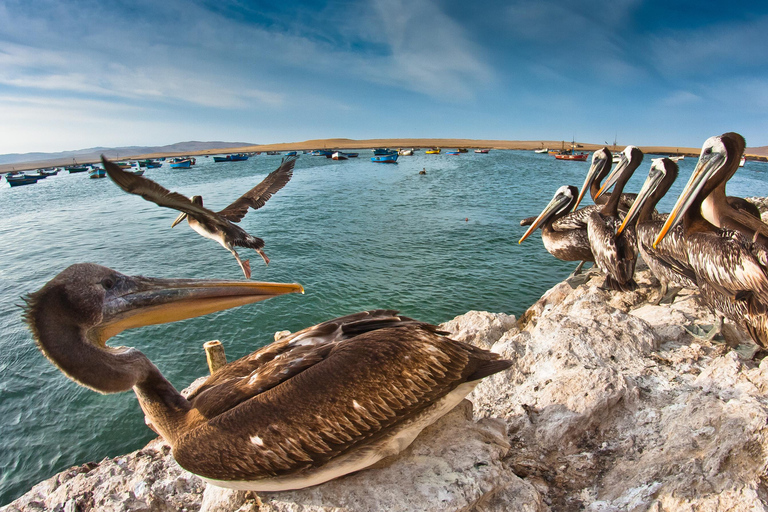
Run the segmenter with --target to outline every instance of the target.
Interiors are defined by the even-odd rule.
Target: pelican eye
[[[107,277],[102,280],[101,284],[105,290],[109,290],[113,288],[115,284],[115,280],[111,277]]]

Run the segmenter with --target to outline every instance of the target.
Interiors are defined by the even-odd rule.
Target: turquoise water
[[[556,260],[544,250],[537,234],[519,246],[520,218],[538,214],[560,184],[581,185],[589,163],[555,161],[554,157],[519,151],[492,151],[488,154],[402,156],[396,165],[370,163],[367,150],[359,158],[341,162],[304,155],[298,160],[292,181],[259,211],[249,213],[241,223],[248,232],[264,238],[271,263],[268,268],[253,251],[239,251],[251,260],[254,280],[302,283],[307,294],[286,296],[201,318],[122,333],[109,344],[134,346],[145,352],[179,390],[207,371],[201,343],[220,338],[231,361],[271,341],[275,331],[286,329],[293,331],[338,316],[368,308],[392,308],[419,319],[439,324],[472,309],[519,314],[573,269],[575,264]],[[99,395],[68,380],[39,353],[21,319],[21,295],[37,290],[66,266],[78,262],[95,262],[126,273],[162,277],[243,278],[239,267],[227,251],[183,225],[170,229],[176,213],[122,192],[109,179],[91,180],[84,174],[61,174],[34,185],[12,188],[0,186],[0,302],[0,468],[0,505],[12,500],[40,481],[67,467],[136,450],[152,438],[133,394]],[[204,157],[190,170],[152,169],[145,176],[186,195],[201,194],[211,209],[221,209],[279,165],[280,157],[259,155],[245,162],[216,164]],[[730,195],[768,195],[768,164],[751,162],[729,184]],[[695,158],[681,161],[681,178],[661,204],[667,212],[695,164]],[[626,189],[638,191],[651,164],[649,155]]]

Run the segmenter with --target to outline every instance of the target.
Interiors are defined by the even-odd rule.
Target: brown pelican
[[[702,203],[711,192],[731,177],[737,168],[740,157],[726,141],[729,137],[709,138],[704,145],[698,162],[688,182],[678,198],[667,220],[653,243],[653,248],[657,247],[671,228],[682,221],[688,251],[688,261],[695,274],[702,297],[711,308],[747,329],[754,341],[763,348],[768,347],[768,275],[766,271],[766,249],[763,244],[755,243],[738,230],[717,228],[702,216]]]
[[[615,185],[614,191],[606,203],[597,211],[591,211],[587,223],[587,232],[595,264],[607,275],[603,287],[619,291],[633,291],[637,286],[633,278],[637,256],[634,225],[617,234],[617,228],[621,223],[618,208],[624,186],[643,159],[643,154],[636,146],[628,146],[622,153],[620,161],[608,177],[598,193],[598,197],[609,188]]]
[[[564,229],[557,226],[559,220],[566,216],[576,201],[578,192],[576,187],[570,185],[560,187],[556,192],[551,200],[540,214],[533,221],[528,229],[517,243],[521,243],[541,225],[542,231],[542,240],[547,251],[557,258],[566,261],[594,261],[587,234],[586,225],[570,227]]]
[[[591,197],[596,206],[590,210],[598,210],[598,207],[607,203],[610,197],[606,190],[615,183],[615,178],[619,176],[631,161],[632,149],[636,146],[627,146],[619,155],[619,159],[611,174],[612,155],[610,151],[605,147],[593,153],[592,163],[581,189],[576,203],[573,208],[575,212],[588,189]],[[622,217],[634,201],[636,195],[621,192],[618,209]],[[610,173],[613,178],[610,184],[606,186],[602,185],[602,180]]]
[[[730,132],[717,137],[711,137],[703,145],[703,150],[710,153],[712,159],[720,161],[726,166],[726,158],[728,168],[724,170],[727,176],[704,198],[701,208],[702,216],[708,221],[715,226],[739,231],[748,237],[763,244],[768,244],[768,226],[761,221],[760,213],[755,205],[741,198],[730,196],[726,197],[726,186],[727,182],[737,170],[739,161],[746,145],[745,139],[739,134]]]
[[[174,457],[182,467],[216,485],[229,488],[274,491],[308,487],[366,467],[407,447],[420,431],[459,403],[482,378],[508,368],[512,363],[488,351],[449,338],[434,326],[399,316],[393,311],[378,310],[346,316],[299,331],[219,369],[186,399],[137,348],[106,346],[107,340],[126,329],[181,320],[302,290],[301,285],[234,281],[178,280],[131,277],[94,264],[74,264],[26,298],[25,318],[42,353],[73,381],[104,394],[133,389],[150,424],[171,446]]]
[[[242,261],[234,247],[253,248],[264,260],[267,265],[270,260],[263,251],[264,243],[262,239],[251,235],[235,224],[245,216],[249,208],[258,209],[291,179],[296,157],[286,157],[277,169],[268,175],[264,180],[221,211],[215,212],[203,207],[203,197],[196,195],[189,199],[182,195],[168,190],[151,180],[124,171],[114,164],[108,161],[102,156],[103,165],[109,177],[125,191],[142,197],[161,206],[178,210],[182,212],[172,223],[172,228],[186,218],[190,227],[199,234],[215,241],[231,252],[240,266],[246,278],[250,278],[251,274],[249,260]]]
[[[678,226],[669,232],[657,247],[653,248],[653,243],[664,224],[664,220],[656,220],[653,215],[655,205],[666,194],[678,175],[678,165],[667,157],[662,159],[654,159],[647,178],[635,200],[617,231],[618,236],[629,226],[636,226],[637,247],[642,257],[661,284],[661,293],[656,301],[656,305],[664,299],[671,302],[678,290],[668,291],[669,284],[695,289],[697,285],[695,276],[688,263],[686,246],[682,226]]]

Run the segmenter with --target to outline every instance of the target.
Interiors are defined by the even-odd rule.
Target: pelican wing
[[[155,203],[159,206],[174,209],[198,217],[216,217],[213,212],[201,206],[195,204],[188,198],[178,193],[170,191],[150,179],[124,171],[115,164],[108,161],[102,156],[102,162],[107,173],[114,182],[126,192],[140,196],[146,200]]]
[[[174,446],[174,457],[182,466],[199,475],[220,480],[249,480],[273,477],[321,466],[333,458],[341,456],[384,436],[395,425],[415,416],[465,382],[477,380],[508,367],[512,362],[500,360],[498,355],[448,338],[426,324],[410,324],[399,327],[378,329],[358,335],[335,345],[324,359],[291,378],[207,422],[181,438]],[[382,455],[370,453],[364,456]]]
[[[221,216],[232,222],[238,222],[247,214],[249,207],[255,210],[262,207],[271,197],[288,183],[292,176],[293,170],[297,156],[285,158],[277,169],[269,174],[262,182],[244,194],[234,202],[218,213]]]
[[[599,212],[603,206],[597,205],[589,205],[566,215],[555,221],[552,226],[555,231],[564,231],[576,229],[582,229],[587,227],[590,217],[593,212]]]
[[[600,213],[593,211],[588,222],[587,231],[592,252],[596,263],[603,272],[622,286],[632,281],[636,262],[635,241],[634,228],[625,229],[621,235],[616,236],[616,231],[620,223],[619,219],[615,217],[603,217]]]
[[[374,310],[356,313],[324,322],[289,335],[257,351],[231,363],[208,379],[188,398],[200,412],[207,417],[213,417],[251,398],[272,388],[298,374],[327,357],[335,345],[354,336],[367,332],[387,327],[402,327],[408,325],[421,325],[421,323],[399,315],[393,310]]]

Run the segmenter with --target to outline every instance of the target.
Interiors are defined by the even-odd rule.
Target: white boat
[[[740,160],[739,167],[744,167],[746,160],[746,158],[743,154]]]
[[[413,149],[400,149],[398,152],[399,155],[404,156],[413,156]]]
[[[679,161],[684,159],[684,155],[676,155],[678,156],[673,156],[669,157],[669,159],[675,162]]]
[[[548,153],[548,148],[542,148],[534,150],[535,153],[540,153],[538,154],[544,153]]]
[[[347,158],[347,156],[342,152],[337,151],[332,154],[331,157],[334,160],[346,160]]]

